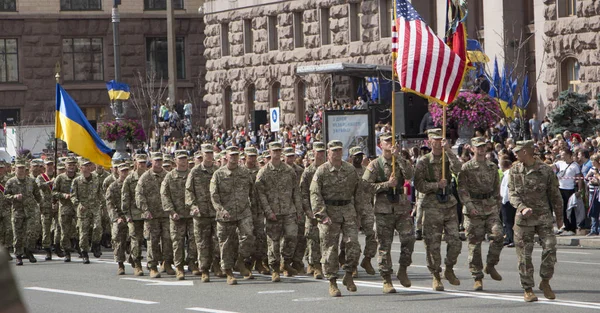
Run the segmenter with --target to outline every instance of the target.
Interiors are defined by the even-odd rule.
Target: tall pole
[[[56,123],[58,123],[58,121],[55,116],[55,120],[54,149],[54,174],[55,178],[57,175],[58,155],[58,139],[56,136]],[[57,61],[55,68],[56,73],[55,76],[56,81],[57,85],[60,83],[60,63]]]
[[[114,79],[117,83],[121,81],[120,58],[120,44],[119,27],[120,19],[118,7],[121,3],[121,0],[113,0],[112,16],[113,36],[114,62],[114,66],[115,74]],[[124,138],[119,138],[115,143],[115,149],[116,151],[113,156],[113,159],[129,159],[130,157],[126,150],[126,142]],[[114,100],[111,107],[117,121],[123,119],[125,113],[123,101],[119,100]]]
[[[396,138],[395,111],[395,100],[396,86],[395,79],[394,75],[396,71],[394,69],[395,65],[394,48],[394,38],[392,38],[392,84],[391,107],[391,111],[392,115],[391,119],[392,125],[392,147],[396,147]],[[396,173],[395,174],[396,166],[395,168],[396,162],[395,155],[392,155],[392,176],[395,177]],[[395,18],[394,9],[390,10],[392,24],[395,26]],[[393,1],[393,7],[396,8],[396,1]],[[392,27],[392,31],[394,31],[396,27]],[[394,186],[394,195],[396,190]]]
[[[173,0],[167,0],[167,33],[168,55],[168,86],[169,104],[171,108],[174,108],[176,99],[176,92],[177,88],[176,83],[177,78],[176,47],[176,42],[175,29],[174,24],[175,20],[173,4]]]

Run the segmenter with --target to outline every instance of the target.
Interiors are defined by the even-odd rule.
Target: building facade
[[[52,124],[55,110],[55,70],[60,69],[61,83],[79,105],[90,121],[100,121],[112,118],[105,82],[114,79],[113,35],[111,19],[112,0],[0,0],[0,121],[9,124]],[[120,30],[121,80],[133,88],[143,88],[140,79],[153,80],[156,89],[167,88],[166,0],[126,0],[120,6]],[[174,0],[176,20],[178,96],[196,101],[196,112],[201,111],[201,96],[204,75],[202,71],[205,65],[203,53],[204,27],[202,16],[197,12],[203,1],[199,0]]]

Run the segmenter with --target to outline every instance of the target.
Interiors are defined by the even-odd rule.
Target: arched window
[[[281,86],[279,82],[276,82],[271,85],[270,96],[270,106],[271,108],[278,107],[280,106],[281,94]]]
[[[306,87],[304,81],[301,80],[297,82],[296,87],[296,116],[297,120],[301,125],[304,121],[304,117],[306,109],[306,102],[307,94]]]
[[[580,74],[580,65],[577,59],[573,58],[568,58],[563,60],[561,64],[561,80],[560,84],[561,88],[561,91],[568,90],[572,91],[577,92],[578,86],[581,82],[579,72]]]
[[[246,115],[250,115],[255,109],[256,93],[256,89],[254,84],[250,84],[247,88],[246,95],[246,109],[247,107]]]
[[[233,115],[232,94],[232,90],[230,86],[226,86],[223,92],[223,110],[224,118],[223,125],[226,129],[230,129],[233,125]]]
[[[558,12],[557,11],[559,19],[560,18],[564,17],[575,16],[577,13],[577,0],[557,0],[556,5]]]

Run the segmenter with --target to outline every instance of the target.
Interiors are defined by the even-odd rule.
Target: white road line
[[[292,293],[297,292],[294,290],[270,290],[266,291],[259,291],[258,294],[277,294],[288,293]]]
[[[558,263],[569,263],[576,264],[593,265],[600,265],[600,263],[586,262],[569,261],[562,261],[558,260]]]
[[[219,310],[207,308],[192,307],[194,308],[186,308],[186,310],[203,312],[214,313],[236,313],[238,312],[228,311]]]
[[[142,282],[146,283],[147,286],[193,286],[194,282],[190,280],[178,281],[155,280],[153,279],[131,278],[121,278],[121,280],[139,281]]]
[[[56,289],[39,287],[26,287],[25,290],[31,290],[47,292],[73,295],[87,297],[103,299],[117,301],[133,303],[140,304],[158,304],[159,302],[150,301],[134,299],[103,295],[83,292],[72,291]]]
[[[592,253],[586,252],[582,252],[568,251],[560,250],[561,249],[557,250],[557,253],[567,254],[584,255],[589,255]],[[542,253],[542,249],[537,248],[533,250],[535,251],[534,252]]]

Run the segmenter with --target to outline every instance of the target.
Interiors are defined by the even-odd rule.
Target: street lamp
[[[121,0],[113,0],[112,14],[113,36],[114,59],[115,75],[114,80],[119,83],[121,79],[120,66],[120,50],[119,27],[120,19],[118,7],[121,3]],[[126,142],[125,138],[118,138],[115,143],[115,147],[116,151],[113,156],[113,160],[125,159],[129,159],[130,157],[126,150]],[[116,100],[111,104],[111,108],[116,120],[120,120],[124,118],[126,111],[126,105],[120,100]]]

